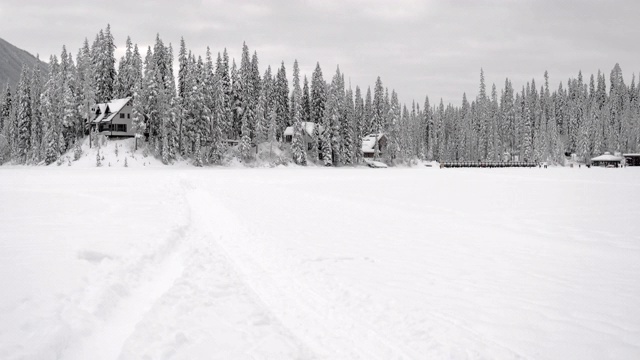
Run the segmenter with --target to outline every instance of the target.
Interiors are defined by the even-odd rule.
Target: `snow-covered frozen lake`
[[[639,359],[640,352],[640,169],[424,169],[307,169],[83,168],[55,167],[0,169],[0,359]]]

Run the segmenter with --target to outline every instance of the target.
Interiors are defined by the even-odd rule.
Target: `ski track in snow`
[[[428,353],[437,358],[456,359],[485,359],[476,349],[488,352],[503,359],[522,359],[526,358],[513,350],[486,338],[452,319],[436,312],[421,313],[422,319],[406,319],[402,312],[394,313],[393,304],[373,303],[369,294],[359,292],[332,279],[314,275],[311,287],[300,280],[299,269],[294,267],[283,268],[279,262],[271,261],[278,254],[269,254],[269,248],[252,249],[241,243],[241,239],[254,239],[252,245],[273,243],[271,238],[256,238],[256,234],[242,230],[252,227],[218,209],[214,218],[225,218],[225,223],[234,225],[226,227],[232,232],[223,236],[221,240],[234,254],[231,258],[238,259],[238,266],[251,286],[292,331],[306,340],[323,359],[417,359]],[[314,202],[320,202],[327,199],[307,191],[296,191],[282,186],[283,195]],[[418,332],[422,339],[425,353],[406,346],[408,339],[401,336],[415,337]],[[396,216],[413,216],[411,212],[400,207],[391,209]],[[372,205],[339,198],[342,203],[349,202],[348,207],[360,207]],[[355,259],[347,257],[330,259],[317,259],[314,261],[349,261]],[[413,329],[414,333],[407,334],[406,329],[412,322],[421,329]],[[465,343],[451,344],[450,339],[465,339]],[[289,259],[281,264],[296,264],[296,260]],[[404,319],[399,322],[390,319]]]
[[[71,218],[64,207],[60,213],[68,217],[60,222],[55,221],[56,214],[47,213],[46,219],[58,227],[49,225],[49,231],[43,238],[52,240],[36,245],[28,238],[24,240],[24,248],[17,248],[19,255],[35,246],[34,258],[16,259],[19,266],[23,266],[19,260],[24,260],[28,276],[33,267],[44,266],[51,270],[53,283],[41,289],[30,289],[17,306],[0,313],[0,336],[5,340],[0,343],[0,356],[4,359],[86,359],[89,354],[92,359],[117,359],[123,340],[134,330],[137,319],[170,284],[174,276],[181,271],[178,249],[186,227],[179,225],[164,233],[155,239],[156,231],[147,231],[147,236],[139,238],[136,244],[123,252],[112,253],[103,251],[123,243],[128,238],[118,231],[110,231],[112,241],[89,241],[91,233],[68,234],[69,239],[62,238],[73,226],[82,228],[86,223],[83,218],[117,220],[119,227],[130,229],[127,219],[128,212],[124,211],[121,203],[97,192],[89,193],[70,191],[60,184],[58,175],[49,179],[49,190],[35,189],[35,193],[46,202],[45,209],[52,204],[46,200],[54,196],[63,199],[79,209],[70,212]],[[77,271],[86,271],[85,275],[77,274],[80,284],[73,290],[72,279],[56,278],[61,267],[72,264]],[[7,238],[22,237],[35,230],[17,227],[13,232],[13,224],[5,227]],[[20,194],[23,183],[10,187],[19,199],[35,195],[30,186],[24,186],[25,192]],[[71,284],[62,286],[56,290],[56,283],[66,279]],[[22,204],[15,203],[14,212],[22,214]],[[173,197],[166,196],[175,206],[180,204]],[[41,257],[46,261],[28,265]],[[92,235],[98,235],[99,230],[94,227]],[[82,249],[90,243],[94,248]],[[25,282],[27,286],[31,285],[27,276]],[[27,183],[34,182],[33,178],[28,178]],[[24,207],[32,212],[37,209]],[[174,217],[181,218],[178,211]],[[66,288],[73,291],[62,292]],[[117,183],[111,185],[117,189]],[[88,213],[84,208],[92,209]]]
[[[241,275],[245,284],[259,297],[265,309],[269,309],[292,331],[308,344],[320,358],[371,359],[396,358],[410,358],[406,353],[383,336],[362,322],[345,313],[335,313],[331,303],[322,295],[301,283],[289,269],[280,269],[273,273],[263,267],[250,256],[254,251],[247,253],[243,248],[234,248],[230,256],[229,245],[235,243],[248,234],[242,232],[242,225],[231,212],[217,204],[210,196],[197,196],[197,202],[193,202],[200,213],[210,214],[213,221],[209,222],[207,232],[220,234],[220,241],[228,245],[220,249],[224,256]]]
[[[190,190],[187,196],[193,219],[188,238],[188,249],[185,254],[185,269],[181,277],[158,300],[138,325],[135,332],[129,337],[119,359],[143,359],[174,358],[185,359],[200,358],[223,359],[311,359],[316,358],[305,345],[285,328],[279,322],[251,288],[243,281],[231,259],[217,243],[220,232],[217,228],[224,229],[234,226],[228,222],[227,212],[216,205],[216,199],[184,182]]]
[[[183,270],[181,256],[179,248],[185,236],[188,225],[174,231],[164,244],[150,253],[145,254],[129,263],[122,263],[117,265],[112,272],[107,275],[107,279],[95,279],[91,280],[97,288],[92,290],[101,293],[99,302],[88,309],[73,309],[72,311],[84,310],[98,316],[93,329],[87,332],[87,336],[72,344],[62,352],[61,359],[80,360],[87,358],[87,354],[91,354],[91,359],[117,359],[125,341],[133,332],[138,323],[162,294],[172,287],[175,280],[179,277]],[[95,293],[88,296],[94,297]]]
[[[121,257],[115,258],[98,252],[80,251],[77,258],[95,263],[97,270],[88,274],[84,286],[75,294],[65,300],[57,315],[66,326],[64,332],[58,334],[63,340],[44,348],[34,358],[50,358],[54,352],[59,359],[86,359],[89,353],[92,359],[117,359],[126,338],[131,334],[143,314],[149,309],[159,296],[172,286],[172,282],[182,271],[180,248],[190,225],[189,213],[185,223],[168,232],[165,237],[149,241],[149,247],[134,247]]]

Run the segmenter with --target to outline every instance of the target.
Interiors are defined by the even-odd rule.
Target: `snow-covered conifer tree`
[[[341,132],[341,120],[344,104],[344,87],[343,78],[338,67],[332,80],[325,108],[324,117],[324,122],[323,126],[325,130],[321,139],[323,154],[323,158],[325,165],[336,164],[342,162],[339,156],[341,152],[342,141]]]
[[[59,106],[61,139],[63,139],[60,144],[60,154],[73,145],[81,132],[82,121],[78,113],[80,103],[76,94],[78,87],[76,82],[77,76],[77,71],[70,53],[67,53],[65,45],[63,46],[60,61],[60,69],[58,78],[57,78],[60,103]]]
[[[243,109],[242,96],[243,92],[241,79],[236,66],[235,59],[232,63],[230,74],[231,76],[231,100],[232,124],[231,128],[232,134],[232,139],[239,139],[242,135],[241,129],[242,125],[244,107]]]
[[[31,131],[31,136],[30,143],[31,147],[30,152],[31,161],[35,163],[39,163],[42,157],[43,122],[42,119],[41,98],[42,90],[42,77],[40,67],[36,65],[33,69],[31,77],[30,90],[32,114]]]
[[[373,97],[372,108],[372,124],[371,131],[377,133],[383,131],[383,125],[386,112],[385,111],[384,91],[383,87],[382,82],[379,76],[378,76],[375,84]]]
[[[213,77],[215,78],[213,93],[213,99],[214,101],[211,124],[210,149],[209,160],[215,164],[219,164],[222,159],[223,146],[222,142],[223,138],[223,130],[226,119],[225,106],[225,95],[222,86],[222,80],[217,74]]]
[[[24,65],[22,71],[18,85],[17,96],[18,103],[17,114],[17,122],[18,126],[17,137],[17,152],[14,157],[21,163],[25,163],[31,148],[30,142],[31,138],[32,113],[31,94],[27,69]]]
[[[354,107],[354,114],[355,120],[354,127],[354,135],[355,164],[361,163],[363,158],[362,147],[362,140],[365,135],[364,112],[364,101],[362,97],[361,91],[359,86],[356,86],[355,94]]]
[[[433,111],[430,105],[429,99],[426,95],[424,105],[424,117],[425,129],[426,149],[426,153],[425,155],[427,160],[434,160],[434,140],[435,142],[434,134],[434,130]]]
[[[92,64],[94,64],[94,83],[96,87],[95,93],[97,102],[107,102],[114,98],[114,85],[116,77],[116,73],[115,64],[116,62],[114,53],[115,49],[114,39],[111,33],[110,25],[107,25],[106,31],[100,30],[93,45],[91,53],[92,57]]]
[[[341,127],[340,125],[342,143],[341,150],[342,150],[341,159],[345,165],[353,165],[355,156],[356,156],[354,148],[354,139],[355,113],[353,97],[353,92],[350,88],[345,93],[343,109],[341,120]]]
[[[308,81],[305,74],[303,82],[302,94],[301,105],[301,118],[303,122],[311,122],[311,102],[309,90],[309,86]]]
[[[118,97],[122,98],[133,96],[133,92],[137,81],[140,81],[141,75],[141,66],[142,62],[140,56],[137,45],[133,45],[130,37],[127,37],[126,46],[123,69],[123,73],[118,72],[119,85],[120,87]]]
[[[179,64],[178,79],[178,95],[183,102],[186,96],[187,90],[188,62],[186,45],[184,39],[185,38],[181,38],[178,59]]]
[[[363,126],[365,135],[375,132],[373,124],[373,107],[371,90],[368,86],[365,98],[364,109],[364,117]]]
[[[95,92],[95,87],[94,82],[95,78],[94,73],[94,64],[90,61],[92,61],[91,51],[89,47],[88,41],[85,37],[83,47],[79,50],[77,58],[78,66],[77,64],[78,82],[77,80],[78,103],[80,107],[78,110],[78,115],[87,121],[92,119],[91,107],[95,102],[96,97]],[[81,136],[83,136],[87,130],[83,126],[81,130]]]
[[[501,115],[501,121],[503,125],[503,132],[504,136],[503,143],[502,152],[512,155],[515,153],[518,142],[517,139],[516,114],[514,103],[514,90],[510,81],[506,78],[505,83],[505,88],[502,94],[501,99],[500,111]]]
[[[251,64],[249,49],[245,42],[243,43],[243,47],[241,60],[237,78],[239,82],[238,87],[234,86],[234,89],[238,89],[240,93],[239,102],[240,102],[239,106],[242,112],[243,117],[247,111],[255,111],[255,107],[253,105],[253,86]],[[250,133],[253,127],[252,124],[254,120],[253,114],[248,114],[247,119],[247,124]]]
[[[167,132],[166,120],[167,119],[163,118],[161,124],[161,148],[156,141],[156,147],[155,152],[160,154],[162,159],[162,163],[166,165],[170,163],[169,152],[169,148]]]
[[[277,133],[276,135],[278,139],[282,139],[284,130],[289,126],[291,121],[289,117],[290,116],[289,109],[289,92],[288,81],[286,75],[286,70],[283,61],[277,74],[275,82],[274,94],[277,117]]]
[[[267,139],[268,126],[266,110],[267,102],[266,96],[264,91],[262,91],[258,100],[258,106],[256,114],[255,142],[256,144],[260,144],[266,141]]]
[[[232,133],[233,124],[232,109],[232,95],[231,82],[229,72],[229,60],[227,51],[225,47],[222,57],[218,54],[216,65],[216,77],[219,82],[219,88],[221,89],[223,96],[223,102],[221,112],[223,116],[222,120],[220,123],[221,131],[225,139],[229,139],[233,138]]]
[[[319,124],[323,122],[324,111],[325,107],[326,97],[325,88],[326,90],[326,84],[323,78],[322,71],[319,64],[318,62],[312,76],[310,99],[310,121]]]
[[[239,147],[239,151],[243,161],[246,162],[250,161],[251,157],[251,141],[250,134],[249,121],[248,117],[246,113],[242,116],[241,137]]]
[[[299,165],[306,165],[306,150],[304,141],[304,137],[306,130],[303,128],[301,116],[301,111],[302,107],[301,100],[302,91],[300,86],[299,67],[296,59],[293,66],[293,89],[291,97],[291,105],[294,131],[291,148],[294,162]]]
[[[500,156],[499,146],[499,122],[499,105],[498,100],[497,89],[495,84],[492,85],[491,101],[488,106],[489,129],[488,148],[488,156],[490,160],[495,161],[499,160]]]
[[[250,88],[249,95],[250,100],[249,105],[253,118],[250,124],[251,131],[252,137],[254,137],[255,129],[257,125],[256,114],[258,110],[260,96],[262,92],[262,82],[259,69],[259,62],[257,52],[254,51],[251,60],[249,79]]]
[[[269,123],[267,134],[267,139],[269,143],[270,147],[270,158],[272,155],[273,147],[274,145],[277,141],[277,114],[276,107],[272,107],[271,111],[269,115]]]
[[[195,145],[194,158],[194,165],[198,167],[202,167],[203,166],[202,155],[201,143],[200,138],[200,134],[197,134],[196,137]]]
[[[391,163],[399,156],[402,156],[402,151],[400,133],[401,111],[397,96],[394,90],[390,103],[389,114],[384,117],[389,119],[386,128],[386,135],[388,139],[388,143],[387,148],[384,154],[384,158],[386,162]],[[405,112],[404,117],[408,117],[408,111],[405,106]]]
[[[55,56],[51,56],[50,61],[50,71],[49,78],[44,86],[41,98],[41,107],[43,122],[43,136],[44,160],[47,165],[55,162],[60,154],[59,143],[60,131],[60,123],[61,113],[60,104],[62,103],[59,79],[60,75],[59,70],[59,65]]]
[[[7,82],[3,95],[0,111],[0,131],[4,134],[9,123],[9,119],[12,107],[12,100],[11,87]]]
[[[486,88],[483,69],[481,67],[480,74],[480,84],[478,97],[476,99],[476,107],[473,121],[474,125],[473,127],[477,135],[477,143],[473,144],[478,148],[475,152],[474,160],[486,160],[488,151],[489,122],[488,117],[488,98],[486,92]]]
[[[271,68],[272,67],[268,66],[262,78],[261,83],[261,93],[264,93],[265,99],[264,109],[265,113],[265,117],[268,119],[271,113],[271,111],[274,106],[274,80],[272,74]]]

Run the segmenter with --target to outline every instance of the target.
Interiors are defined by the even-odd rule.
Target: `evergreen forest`
[[[226,49],[215,53],[208,47],[204,58],[191,53],[183,38],[176,52],[157,35],[153,48],[141,49],[127,37],[124,56],[116,62],[114,39],[109,25],[97,34],[91,43],[86,39],[75,57],[63,46],[60,55],[50,56],[48,69],[24,67],[16,88],[6,87],[0,96],[0,140],[3,144],[0,163],[29,164],[51,164],[68,151],[78,148],[89,132],[86,119],[91,117],[90,106],[119,98],[132,97],[133,123],[137,133],[146,135],[148,150],[167,164],[187,158],[196,166],[221,163],[230,143],[235,144],[237,155],[245,162],[254,161],[256,144],[269,143],[282,146],[284,129],[292,125],[294,133],[290,146],[291,161],[298,164],[351,165],[362,163],[362,138],[368,134],[384,133],[389,140],[381,160],[389,164],[409,163],[416,160],[459,161],[500,161],[508,154],[526,161],[545,161],[562,164],[566,154],[573,153],[584,159],[606,152],[640,152],[640,86],[634,77],[626,84],[620,66],[615,64],[607,77],[601,72],[585,76],[579,71],[576,77],[552,86],[547,72],[540,81],[533,79],[521,88],[514,88],[509,78],[498,86],[485,84],[484,73],[480,70],[478,96],[471,100],[463,93],[460,107],[431,100],[427,95],[422,102],[401,105],[395,90],[386,88],[379,76],[372,86],[355,87],[345,84],[345,75],[339,68],[324,74],[319,62],[309,78],[301,75],[297,61],[292,64],[289,77],[286,65],[260,67],[257,53],[243,43],[241,59],[230,59]],[[311,137],[311,146],[305,146],[303,138],[305,122],[318,123]]]

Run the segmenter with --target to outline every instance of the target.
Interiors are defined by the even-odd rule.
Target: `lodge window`
[[[128,130],[126,129],[127,125],[125,124],[114,124],[112,125],[116,128],[112,130],[115,131],[122,132],[126,132]]]
[[[125,114],[123,113],[121,113],[119,114],[121,119],[124,119],[125,118]]]
[[[127,119],[130,119],[130,113],[127,113]]]

